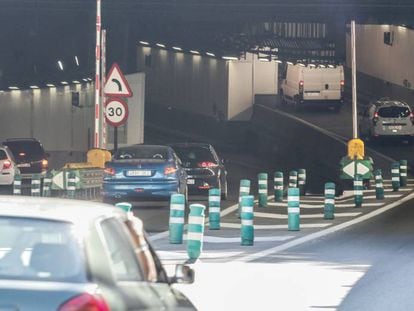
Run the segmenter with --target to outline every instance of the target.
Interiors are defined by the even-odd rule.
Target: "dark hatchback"
[[[16,164],[19,169],[21,173],[22,179],[31,179],[34,174],[40,174],[43,176],[45,175],[48,169],[48,160],[49,154],[45,152],[42,144],[37,140],[33,138],[15,138],[11,139],[7,139],[2,143],[9,148],[13,154],[16,161]]]
[[[224,164],[224,160],[219,156],[214,148],[211,144],[203,143],[175,143],[170,145],[178,155],[187,174],[187,184],[189,193],[193,194],[204,193],[213,188],[221,188],[221,196],[223,200],[227,199],[227,172]]]

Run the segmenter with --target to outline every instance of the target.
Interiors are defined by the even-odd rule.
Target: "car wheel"
[[[221,199],[223,200],[227,200],[228,196],[228,189],[227,180],[225,180],[222,187],[221,188]]]

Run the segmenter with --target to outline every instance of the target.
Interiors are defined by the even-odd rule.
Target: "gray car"
[[[195,310],[194,306],[182,293],[170,286],[172,282],[193,282],[193,270],[186,266],[178,265],[175,277],[168,278],[156,254],[146,238],[142,222],[131,214],[110,205],[74,200],[4,196],[0,200],[0,310],[40,310],[44,311],[87,310]]]
[[[414,135],[414,117],[410,106],[406,103],[401,101],[386,99],[382,99],[370,103],[364,111],[360,120],[360,134],[362,138],[369,141],[381,138],[401,138],[408,141],[409,143],[413,143]]]

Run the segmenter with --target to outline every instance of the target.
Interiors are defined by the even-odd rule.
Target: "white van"
[[[289,103],[294,104],[296,109],[298,109],[306,103],[316,103],[325,105],[332,108],[336,111],[340,110],[343,103],[344,87],[344,73],[343,66],[329,67],[318,67],[310,65],[306,66],[298,64],[294,65],[288,64],[286,75],[286,79],[283,80],[281,86],[280,93],[282,104]]]

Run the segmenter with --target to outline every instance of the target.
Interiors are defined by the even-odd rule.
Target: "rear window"
[[[86,282],[86,276],[85,259],[83,255],[82,248],[74,234],[74,229],[72,224],[61,222],[24,218],[0,217],[0,279],[21,280],[52,281],[75,282]]]
[[[161,146],[148,146],[140,145],[142,146],[137,146],[120,148],[114,155],[114,159],[118,160],[137,159],[168,159],[168,148]]]
[[[173,148],[183,163],[184,162],[196,162],[205,161],[217,163],[217,161],[209,148],[205,147],[182,146],[178,146]]]
[[[36,141],[6,141],[8,142],[4,142],[4,145],[8,146],[12,152],[15,156],[15,157],[19,157],[19,154],[23,153],[27,155],[38,156],[42,157],[44,155],[44,151],[40,143]]]
[[[393,106],[389,106],[385,107],[382,107],[378,109],[378,115],[383,118],[404,118],[409,116],[410,115],[410,111],[409,108],[405,107]]]

